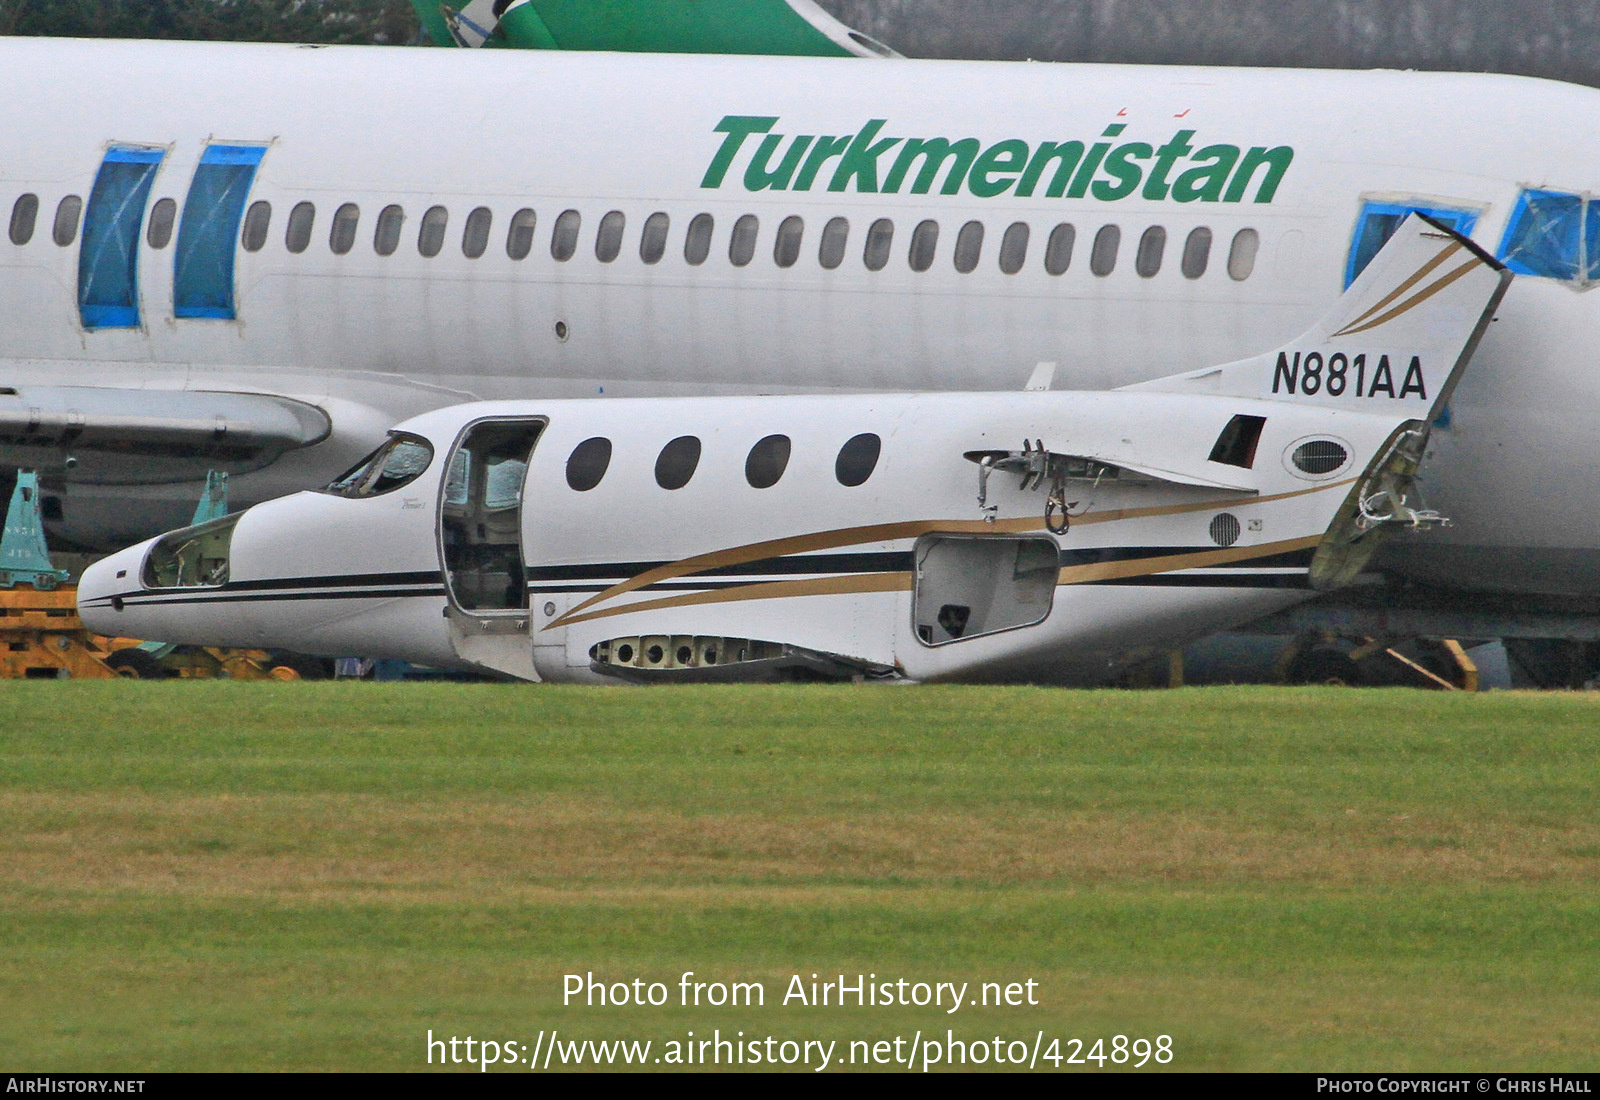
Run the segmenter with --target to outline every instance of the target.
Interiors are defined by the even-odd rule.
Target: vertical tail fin
[[[1415,213],[1404,222],[1369,265],[1322,319],[1303,335],[1273,353],[1126,388],[1135,390],[1232,395],[1368,412],[1397,413],[1430,422],[1441,411],[1489,323],[1512,276],[1508,270],[1465,237]]]

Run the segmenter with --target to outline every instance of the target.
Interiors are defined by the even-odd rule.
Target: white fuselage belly
[[[1057,361],[1057,388],[1112,387],[1257,353],[1299,331],[1340,293],[1353,220],[1364,196],[1437,197],[1480,209],[1474,238],[1493,249],[1523,186],[1589,190],[1600,177],[1600,152],[1569,138],[1600,113],[1600,92],[1547,82],[1475,75],[1305,72],[920,62],[863,65],[842,61],[10,41],[0,44],[7,120],[0,156],[0,205],[36,192],[40,227],[25,247],[0,239],[0,383],[251,389],[346,404],[345,433],[234,484],[246,502],[326,479],[381,435],[382,421],[469,399],[848,389],[988,390],[1020,387],[1037,361]],[[1600,381],[1588,362],[1600,319],[1588,296],[1547,280],[1519,280],[1435,438],[1427,490],[1458,525],[1392,556],[1407,568],[1471,586],[1586,592],[1600,588],[1600,509],[1584,479],[1549,480],[1588,464]],[[701,186],[726,136],[713,129],[726,117],[762,115],[783,135],[851,135],[882,119],[882,135],[1092,143],[1110,127],[1155,145],[1192,129],[1193,143],[1294,149],[1293,161],[1267,203],[1253,180],[1239,201],[1072,197],[955,194],[863,193],[857,179],[830,191],[835,159],[808,190],[748,190],[744,174],[761,135],[744,143],[718,188]],[[140,328],[84,331],[77,310],[78,248],[52,244],[49,219],[64,194],[88,196],[108,141],[169,147],[149,199],[183,198],[206,141],[271,143],[249,195],[274,209],[266,247],[236,254],[237,321],[174,320],[172,254],[139,242]],[[981,263],[965,275],[950,262],[959,229],[974,219],[988,232]],[[1028,260],[1012,275],[995,264],[1003,232],[1018,221],[1032,227]],[[1205,275],[1189,280],[1178,269],[1183,242],[1200,225],[1215,235]],[[318,209],[309,249],[292,255],[283,242],[290,207],[307,200]],[[1077,229],[1071,267],[1053,276],[1042,265],[1047,235],[1061,222]],[[443,251],[426,259],[415,243],[423,211],[438,204],[450,212]],[[861,258],[868,225],[886,217],[896,230],[887,266],[870,272]],[[377,211],[393,203],[405,208],[400,247],[387,257],[372,248]],[[1261,246],[1248,279],[1228,277],[1228,244],[1242,228],[1258,232]],[[913,272],[907,258],[915,226],[925,218],[942,228],[932,269]],[[353,250],[335,256],[327,235],[335,208],[347,202],[362,210]],[[1134,269],[1139,238],[1152,225],[1167,230],[1166,262],[1148,279]],[[462,255],[462,223],[480,205],[494,214],[487,251],[475,260]],[[795,215],[806,223],[798,263],[781,269],[772,252],[779,222]],[[1123,231],[1119,260],[1109,276],[1090,272],[1091,242],[1110,223]],[[816,250],[825,222],[850,219],[844,263],[824,271]],[[607,264],[596,257],[596,227],[610,210],[626,217],[620,255]],[[684,261],[686,227],[702,212],[717,219],[707,261]],[[538,214],[530,255],[508,258],[505,230],[520,208]],[[564,209],[583,215],[573,258],[552,258],[551,229]],[[657,211],[672,224],[660,263],[641,262],[640,230]],[[761,218],[753,261],[730,263],[730,231],[748,213]]]

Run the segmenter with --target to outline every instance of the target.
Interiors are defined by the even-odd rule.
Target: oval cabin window
[[[836,478],[842,486],[855,487],[862,485],[872,476],[881,453],[881,438],[874,433],[862,433],[851,438],[841,449],[836,461]]]
[[[592,437],[580,443],[569,457],[566,467],[566,477],[569,487],[575,491],[586,492],[598,486],[607,472],[612,455],[612,442],[605,437]]]
[[[655,468],[655,476],[659,486],[672,492],[686,486],[695,474],[701,454],[701,442],[697,437],[683,436],[670,441],[659,454]]]

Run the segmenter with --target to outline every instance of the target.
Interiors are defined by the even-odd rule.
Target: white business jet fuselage
[[[48,413],[73,400],[38,387],[117,387],[281,394],[327,414],[329,437],[266,462],[236,457],[234,499],[245,503],[329,479],[405,416],[466,400],[847,390],[988,390],[1020,387],[1038,362],[1055,362],[1057,388],[1104,389],[1275,348],[1323,313],[1406,207],[1429,208],[1491,250],[1527,251],[1540,235],[1528,193],[1569,195],[1581,220],[1600,172],[1600,151],[1582,139],[1600,120],[1600,93],[1550,82],[1478,75],[617,55],[12,40],[1,41],[0,218],[13,211],[12,238],[0,238],[0,382]],[[1401,567],[1471,586],[1578,592],[1600,589],[1600,491],[1570,473],[1592,458],[1600,314],[1578,257],[1572,276],[1518,279],[1434,441],[1425,472],[1430,501],[1458,524],[1406,548]],[[204,471],[186,485],[82,484],[66,469],[59,531],[88,544],[127,539],[180,518]],[[67,429],[26,455],[73,457]],[[86,282],[83,247],[93,224],[97,250]],[[116,170],[98,207],[94,189],[111,162]],[[32,224],[16,225],[25,197],[36,196]]]
[[[1121,662],[1297,603],[1354,578],[1387,528],[1424,523],[1411,483],[1429,428],[1463,373],[1511,276],[1460,238],[1413,217],[1317,327],[1273,354],[1113,392],[843,395],[491,402],[445,408],[402,423],[387,444],[325,491],[299,493],[128,548],[91,566],[78,587],[80,613],[93,630],[197,644],[299,648],[326,655],[357,652],[531,680],[747,680],[800,675],[1097,682]]]

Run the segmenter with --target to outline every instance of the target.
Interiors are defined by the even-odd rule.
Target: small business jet
[[[1275,353],[1108,392],[1029,392],[663,398],[475,403],[437,410],[401,424],[375,453],[331,484],[151,540],[92,565],[79,586],[80,613],[93,630],[194,644],[287,647],[330,655],[359,652],[531,681],[728,681],[810,677],[1097,682],[1123,661],[1287,607],[1352,580],[1387,532],[1439,522],[1419,501],[1413,480],[1434,420],[1446,405],[1512,277],[1501,264],[1441,224],[1410,216],[1320,323]]]

